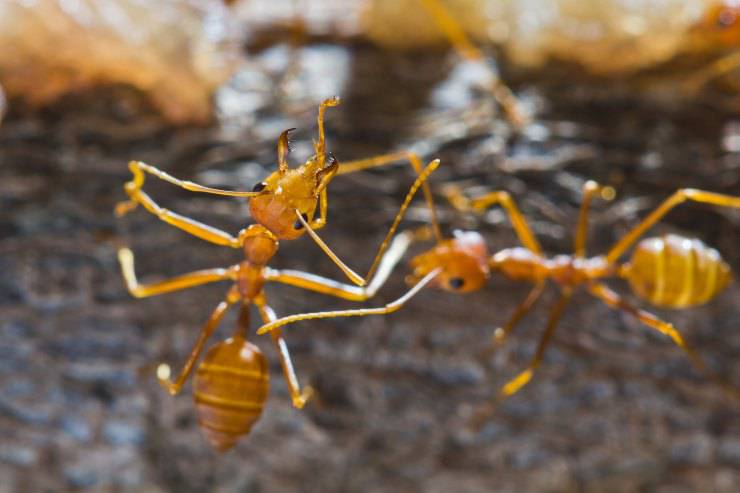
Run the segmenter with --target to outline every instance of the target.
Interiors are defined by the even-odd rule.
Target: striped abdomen
[[[721,258],[717,251],[707,246],[698,239],[690,239],[676,235],[667,235],[662,237],[647,238],[639,243],[635,249],[630,263],[622,269],[622,275],[628,280],[635,294],[658,306],[673,308],[682,308],[707,302],[725,288],[731,279],[731,273],[729,267]]]
[[[266,360],[259,348],[240,337],[235,337],[217,344],[210,349],[199,366],[194,381],[194,397],[199,423],[210,443],[220,452],[224,452],[232,447],[241,436],[247,434],[260,416],[269,390],[269,375]]]

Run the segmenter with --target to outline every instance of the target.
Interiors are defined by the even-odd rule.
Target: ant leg
[[[505,398],[510,396],[517,392],[531,380],[534,372],[541,362],[546,348],[551,340],[563,311],[565,307],[570,300],[573,292],[569,289],[564,291],[560,298],[551,310],[546,328],[540,340],[535,354],[527,369],[511,380],[502,387],[500,391],[501,395]]]
[[[603,284],[595,283],[588,286],[590,293],[612,308],[628,313],[650,328],[655,330],[671,338],[674,343],[682,349],[689,359],[695,369],[715,382],[734,398],[740,398],[740,392],[730,384],[710,370],[699,354],[694,351],[672,324],[661,320],[653,314],[644,310],[635,307],[625,301],[616,293]]]
[[[278,282],[304,289],[352,301],[365,301],[375,295],[379,288],[383,285],[414,239],[414,233],[409,230],[396,236],[392,243],[384,255],[379,267],[367,287],[358,287],[344,284],[312,274],[293,270],[275,270],[267,268],[265,274],[265,280]]]
[[[134,208],[136,204],[141,204],[147,211],[156,216],[161,220],[186,232],[194,236],[214,244],[236,248],[240,248],[243,243],[243,235],[247,230],[241,230],[237,238],[221,230],[181,215],[161,207],[149,197],[149,195],[137,188],[128,186],[127,183],[126,190],[132,200],[120,203],[116,206],[116,214],[120,216],[124,215]]]
[[[359,171],[382,166],[393,163],[398,161],[407,160],[418,175],[422,173],[422,166],[420,158],[416,153],[408,151],[401,151],[399,152],[386,154],[364,159],[346,162],[341,164],[339,168],[338,175],[353,173]],[[435,236],[438,241],[442,239],[434,205],[433,197],[427,182],[422,183],[422,189],[427,206],[430,212],[430,218]]]
[[[314,144],[315,148],[315,152],[319,161],[319,163],[323,168],[326,154],[324,119],[326,108],[338,106],[341,102],[341,98],[335,96],[326,99],[320,104],[317,117],[318,135],[318,139]]]
[[[260,192],[251,192],[230,191],[207,187],[198,184],[193,182],[178,179],[155,167],[139,161],[129,161],[129,169],[133,175],[132,180],[125,184],[124,189],[131,198],[129,201],[120,203],[116,206],[117,215],[124,215],[136,206],[135,192],[141,189],[145,180],[145,173],[151,174],[162,180],[189,191],[226,196],[241,197],[251,197],[256,195]]]
[[[691,92],[697,92],[706,84],[711,80],[726,75],[740,67],[740,51],[732,54],[722,57],[714,61],[694,75],[689,78],[684,84],[686,89]]]
[[[402,296],[396,300],[379,308],[370,308],[360,309],[340,310],[299,314],[288,316],[269,322],[258,329],[257,333],[262,334],[272,331],[292,323],[304,320],[320,319],[342,317],[349,317],[373,315],[383,315],[395,312],[399,309],[410,299],[437,276],[442,270],[438,268],[428,274],[423,278],[413,287]]]
[[[134,266],[134,254],[129,248],[123,247],[118,250],[118,259],[127,288],[131,295],[137,298],[142,298],[185,289],[213,282],[235,279],[235,266],[227,269],[222,268],[206,269],[181,275],[162,281],[149,284],[140,284],[137,279]]]
[[[240,299],[240,296],[235,288],[232,288],[224,301],[220,302],[203,327],[197,340],[191,351],[190,355],[181,372],[173,382],[170,378],[171,374],[171,369],[169,365],[165,363],[160,364],[157,369],[157,376],[160,383],[171,395],[175,395],[179,393],[192,371],[195,363],[202,351],[207,340],[215,330],[229,307]]]
[[[498,345],[502,344],[507,336],[511,333],[520,320],[528,313],[533,305],[542,293],[546,283],[543,281],[539,281],[533,288],[526,297],[517,307],[510,318],[504,326],[497,328],[494,332],[494,343]]]
[[[716,205],[725,207],[740,208],[740,197],[733,196],[709,192],[695,189],[686,188],[678,190],[666,200],[640,223],[631,230],[609,250],[606,259],[609,264],[614,264],[625,251],[629,248],[652,226],[676,206],[688,200],[696,202]]]
[[[278,352],[282,369],[291,395],[293,406],[299,409],[303,408],[314,392],[312,387],[306,386],[301,390],[292,362],[289,351],[281,330],[271,331],[271,338]],[[277,318],[273,310],[265,302],[263,294],[254,301],[260,313],[263,323],[267,324],[276,320]]]
[[[586,244],[588,220],[588,216],[590,209],[590,204],[592,199],[595,194],[599,194],[602,199],[607,200],[613,200],[615,193],[613,187],[608,186],[604,187],[589,179],[583,186],[582,192],[583,196],[579,213],[578,224],[575,239],[575,256],[581,258],[585,257],[586,253]]]
[[[538,241],[532,232],[525,218],[519,210],[511,196],[507,191],[494,191],[473,199],[466,197],[456,185],[446,186],[443,192],[447,199],[454,208],[462,212],[474,212],[481,213],[490,207],[497,204],[504,208],[521,243],[528,249],[534,253],[540,255],[542,254],[542,249]]]
[[[425,167],[410,188],[396,216],[392,225],[386,235],[365,278],[361,277],[340,260],[332,250],[326,244],[306,221],[298,210],[295,211],[297,218],[312,238],[324,252],[347,276],[351,281],[359,286],[363,286],[367,283],[366,278],[371,278],[376,270],[390,241],[398,227],[403,216],[415,194],[424,183],[432,172],[439,166],[439,160],[434,160]]]
[[[424,7],[433,18],[437,25],[461,57],[471,61],[484,62],[485,58],[481,51],[472,43],[458,22],[440,0],[421,0]],[[491,91],[498,104],[503,108],[511,122],[518,128],[525,126],[532,119],[521,106],[520,102],[509,88],[503,83],[498,75],[491,72]]]

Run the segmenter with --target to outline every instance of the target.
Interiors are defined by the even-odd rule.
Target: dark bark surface
[[[538,109],[537,123],[526,135],[514,137],[481,96],[467,94],[466,75],[439,56],[396,57],[364,48],[308,47],[288,104],[278,105],[267,76],[253,67],[230,90],[252,92],[257,110],[240,116],[225,112],[227,127],[171,128],[162,123],[140,96],[120,87],[77,96],[36,115],[16,105],[0,128],[0,492],[59,491],[364,491],[737,491],[740,487],[740,412],[715,385],[695,372],[674,344],[582,293],[568,307],[543,364],[530,385],[505,403],[489,408],[498,387],[522,369],[533,352],[556,291],[551,288],[505,346],[485,355],[493,329],[504,322],[529,288],[494,276],[483,291],[462,296],[427,289],[393,316],[303,322],[285,330],[301,382],[316,387],[316,398],[302,411],[293,410],[270,338],[252,337],[271,361],[271,392],[264,415],[248,438],[222,457],[211,450],[197,427],[188,385],[182,395],[170,398],[155,382],[154,367],[164,360],[179,369],[207,316],[226,292],[227,285],[213,285],[142,300],[132,299],[123,286],[114,253],[120,240],[133,244],[140,278],[150,280],[239,261],[239,253],[188,237],[140,210],[118,223],[111,212],[128,177],[127,160],[142,159],[180,177],[218,186],[248,189],[274,168],[275,139],[282,129],[296,126],[294,163],[309,154],[317,102],[329,92],[340,92],[346,103],[328,113],[329,147],[341,161],[408,147],[444,163],[431,179],[435,189],[452,180],[477,190],[506,189],[514,195],[549,253],[570,253],[582,182],[590,178],[615,187],[619,197],[611,204],[594,204],[588,251],[601,253],[672,191],[687,186],[740,195],[740,127],[735,116],[723,112],[721,102],[657,107],[629,97],[604,98],[605,90],[567,84],[543,86],[529,80],[518,88]],[[414,174],[402,166],[334,179],[330,187],[329,223],[321,235],[353,268],[366,270]],[[681,330],[716,371],[740,386],[740,290],[735,284],[708,305],[690,310],[655,312]],[[718,249],[736,272],[740,272],[740,216],[735,212],[687,203],[677,209],[653,231],[693,235]],[[149,178],[146,189],[164,206],[234,232],[251,221],[243,201],[188,194]],[[481,219],[456,215],[440,200],[444,229],[479,227],[493,250],[516,244],[506,218],[495,209]],[[283,243],[273,266],[305,270],[340,279],[341,274],[308,238]],[[282,286],[268,286],[267,295],[278,314],[350,307],[348,303]],[[370,306],[393,300],[405,290],[403,264]],[[416,226],[427,217],[419,201],[406,224]],[[236,317],[234,310],[214,339],[227,337]],[[487,407],[489,417],[476,429],[470,417]],[[620,283],[614,288],[645,308]]]

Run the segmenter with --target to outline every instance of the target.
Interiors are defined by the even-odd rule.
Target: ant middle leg
[[[226,299],[219,303],[203,327],[197,340],[191,351],[190,355],[182,370],[174,381],[170,379],[171,373],[171,369],[169,365],[165,363],[160,364],[157,369],[157,376],[160,383],[171,395],[175,395],[181,391],[182,387],[188,378],[192,371],[195,363],[200,355],[206,342],[218,326],[228,308],[239,300],[240,296],[236,288],[232,288],[227,295]]]
[[[301,389],[286,342],[280,329],[271,331],[271,338],[278,352],[283,373],[289,389],[293,406],[299,409],[303,408],[314,393],[312,386],[305,386]],[[273,310],[267,305],[263,295],[255,300],[255,304],[259,311],[264,324],[274,322],[277,318]]]
[[[611,308],[623,311],[633,316],[648,327],[669,337],[678,347],[682,349],[695,369],[715,382],[729,395],[735,399],[740,399],[740,391],[710,370],[705,362],[694,349],[689,346],[687,342],[672,324],[661,320],[653,314],[644,310],[635,307],[625,301],[616,293],[603,284],[596,283],[589,285],[589,292]]]
[[[676,206],[687,201],[710,204],[725,207],[740,208],[740,197],[733,196],[705,191],[696,189],[684,188],[686,189],[679,189],[630,231],[610,249],[606,257],[607,263],[614,264],[624,252],[628,249],[651,227]]]
[[[534,304],[541,294],[546,284],[546,281],[539,281],[531,290],[526,297],[517,307],[508,321],[502,327],[498,327],[494,332],[493,341],[496,345],[501,345],[508,336],[525,315],[529,312]]]
[[[206,269],[192,272],[154,283],[144,284],[139,283],[135,272],[133,252],[128,247],[123,247],[118,250],[118,259],[127,288],[131,295],[137,298],[143,298],[171,292],[185,289],[208,283],[235,279],[235,268],[231,267],[227,269],[221,268]]]
[[[534,253],[540,255],[542,254],[542,249],[539,243],[528,224],[527,220],[519,210],[515,202],[509,193],[505,191],[494,191],[473,199],[468,198],[456,185],[451,185],[444,188],[443,193],[454,208],[462,212],[472,212],[481,213],[493,205],[499,205],[504,208],[522,245]]]
[[[535,371],[540,364],[543,358],[545,350],[551,340],[565,307],[572,297],[572,291],[569,289],[565,289],[557,303],[552,307],[546,328],[538,344],[535,354],[526,370],[522,372],[503,386],[500,391],[501,396],[505,398],[510,396],[517,392],[530,381]]]

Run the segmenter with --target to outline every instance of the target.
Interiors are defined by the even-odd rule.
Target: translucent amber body
[[[199,366],[194,381],[194,397],[199,423],[210,443],[222,453],[231,448],[241,436],[246,435],[260,416],[269,391],[269,374],[266,360],[259,348],[240,337],[235,337],[217,344],[210,349]]]
[[[643,239],[636,247],[630,262],[623,269],[623,274],[629,282],[634,292],[639,296],[657,306],[672,308],[682,308],[702,304],[710,300],[726,287],[731,279],[730,268],[721,258],[717,251],[707,246],[698,239],[691,239],[676,235],[665,236]]]

